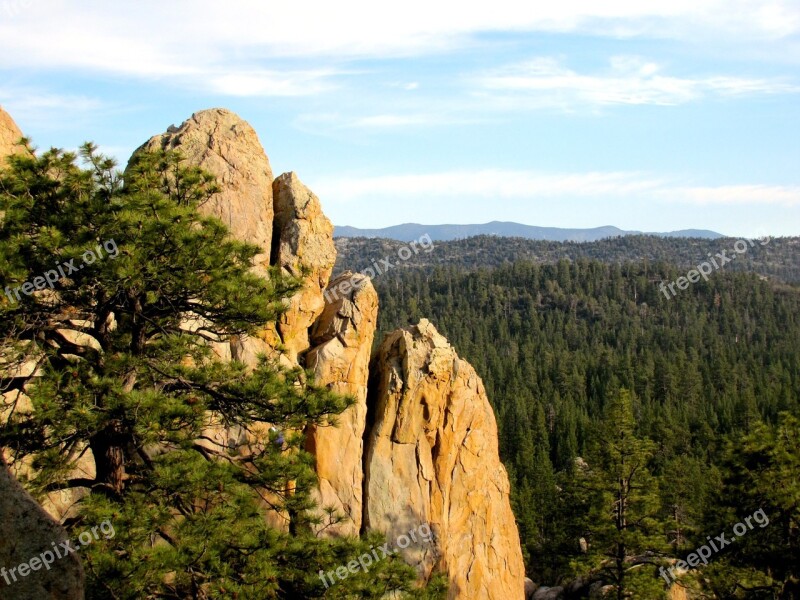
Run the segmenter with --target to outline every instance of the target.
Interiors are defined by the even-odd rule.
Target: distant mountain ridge
[[[408,223],[377,229],[363,229],[347,226],[335,226],[334,237],[361,237],[390,239],[407,242],[414,241],[427,233],[435,241],[449,241],[484,235],[504,237],[517,237],[534,240],[590,242],[607,238],[632,235],[641,235],[645,232],[623,230],[612,225],[586,229],[572,228],[542,227],[510,222],[493,221],[489,223],[461,225],[457,224],[427,225]],[[714,231],[694,229],[646,234],[664,237],[688,237],[708,239],[716,239],[726,237]]]

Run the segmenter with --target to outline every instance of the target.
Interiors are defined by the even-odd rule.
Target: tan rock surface
[[[496,421],[480,378],[425,318],[418,325],[391,333],[382,343],[371,366],[369,398],[370,421],[366,442],[365,525],[386,534],[390,542],[421,524],[428,523],[437,535],[435,545],[413,544],[401,553],[409,563],[416,566],[424,578],[436,567],[448,573],[450,582],[449,598],[463,600],[523,600],[525,576],[518,531],[510,506],[508,476],[499,459]]]
[[[689,596],[687,592],[686,588],[678,584],[673,584],[670,588],[668,592],[668,600],[689,600]]]
[[[163,149],[176,150],[182,153],[191,165],[203,168],[215,175],[221,191],[199,209],[204,214],[217,217],[227,225],[236,239],[260,246],[264,251],[254,259],[254,272],[265,275],[269,266],[272,241],[274,205],[272,194],[273,177],[269,160],[254,129],[236,114],[225,109],[217,108],[198,112],[178,127],[171,126],[165,133],[153,137],[134,152]],[[255,365],[259,354],[272,354],[279,341],[274,324],[265,324],[265,330],[258,336],[243,339],[237,338],[221,344],[212,344],[214,352],[224,360],[235,358],[251,366]]]
[[[153,137],[138,150],[178,150],[185,156],[189,164],[203,168],[216,176],[222,190],[200,208],[201,213],[218,218],[227,225],[237,239],[260,246],[264,250],[255,260],[256,268],[263,273],[269,264],[272,239],[273,206],[272,193],[272,171],[267,157],[256,133],[250,125],[234,113],[225,109],[216,108],[198,112],[178,127],[170,127],[166,133]]]
[[[24,152],[24,150],[17,144],[23,136],[21,131],[9,114],[0,107],[0,168],[5,167],[6,159],[9,155]]]
[[[339,416],[337,427],[311,428],[308,433],[308,450],[315,455],[320,487],[316,498],[320,507],[333,507],[348,520],[324,529],[327,535],[358,535],[362,524],[363,448],[363,435],[366,423],[368,370],[372,345],[377,324],[378,308],[378,296],[368,277],[347,272],[330,282],[328,290],[338,290],[337,294],[328,294],[332,301],[326,304],[322,314],[315,323],[311,333],[312,348],[306,356],[306,366],[313,370],[315,382],[341,394],[355,396],[356,403]]]
[[[53,549],[53,542],[57,545],[67,540],[66,532],[53,520],[10,474],[4,460],[0,456],[0,566],[7,571],[29,561],[44,552]],[[0,598],[19,600],[82,600],[84,596],[84,577],[81,563],[77,555],[71,554],[54,561],[49,570],[40,568],[23,577],[15,570],[17,581],[7,572],[10,585],[0,577]]]
[[[290,275],[302,278],[305,287],[290,299],[289,309],[281,318],[278,324],[278,331],[290,360],[295,361],[299,355],[310,347],[308,330],[325,307],[323,292],[328,284],[336,258],[336,252],[333,242],[333,226],[327,217],[323,214],[319,200],[300,180],[295,173],[289,172],[277,177],[273,184],[274,207],[273,262]]]

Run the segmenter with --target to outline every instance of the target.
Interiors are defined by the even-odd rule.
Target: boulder
[[[533,600],[562,600],[564,597],[564,587],[541,587],[533,594]]]
[[[606,584],[602,582],[596,582],[590,587],[589,596],[589,600],[606,600],[615,596],[616,592],[615,586]]]
[[[84,575],[80,560],[75,553],[54,560],[49,569],[43,569],[40,555],[67,541],[67,535],[64,529],[44,511],[41,507],[22,487],[9,471],[5,462],[0,455],[0,541],[0,598],[19,600],[82,600],[84,596]],[[18,566],[25,564],[24,571],[33,566],[32,559],[39,560],[37,570],[31,570],[23,577]]]
[[[216,176],[221,191],[199,208],[202,213],[216,217],[228,226],[235,238],[261,247],[263,252],[254,259],[255,270],[263,274],[270,263],[270,251],[272,243],[273,204],[272,195],[272,172],[268,158],[254,129],[236,114],[226,109],[216,108],[198,112],[178,127],[171,126],[165,133],[155,136],[134,152],[134,158],[140,151],[171,150],[179,151],[190,165],[200,167]]]
[[[409,564],[415,566],[424,580],[436,569],[447,573],[450,581],[449,599],[478,600],[523,600],[525,575],[518,531],[510,505],[508,476],[499,459],[496,421],[482,382],[471,365],[458,357],[455,351],[425,318],[417,325],[390,333],[380,346],[370,368],[365,465],[364,527],[384,533],[390,542],[422,523],[428,523],[436,535],[435,544],[415,544],[399,552]]]
[[[320,507],[333,507],[347,520],[329,527],[324,523],[318,528],[328,535],[358,535],[362,525],[363,437],[366,422],[368,369],[378,313],[378,295],[367,276],[347,272],[336,278],[327,288],[342,291],[335,299],[327,304],[311,330],[312,348],[306,356],[306,366],[313,371],[315,382],[339,393],[353,396],[357,402],[339,416],[337,427],[311,427],[307,433],[307,448],[316,458],[316,468],[319,479],[317,500]]]

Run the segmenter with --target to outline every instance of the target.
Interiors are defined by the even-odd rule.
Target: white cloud
[[[62,121],[73,118],[77,115],[85,116],[107,108],[103,102],[97,99],[83,95],[61,94],[55,94],[37,88],[0,86],[0,102],[15,119],[22,122],[61,120]]]
[[[398,199],[462,197],[466,198],[509,199],[594,198],[603,199],[656,199],[660,201],[696,204],[741,205],[765,205],[800,206],[800,186],[759,185],[687,186],[673,180],[636,172],[547,173],[534,171],[485,169],[418,174],[407,174],[358,177],[343,177],[315,180],[312,186],[325,201],[344,204],[362,199],[393,198]]]
[[[435,117],[427,115],[379,114],[357,118],[345,124],[345,127],[352,128],[392,128],[419,125],[424,125],[433,124],[439,122]]]
[[[390,130],[419,127],[431,127],[472,124],[482,121],[478,118],[460,117],[452,115],[425,112],[421,112],[368,114],[363,116],[342,115],[337,113],[305,114],[301,115],[295,120],[294,124],[303,131],[317,134],[347,131],[383,132]]]
[[[800,186],[794,185],[785,186],[769,185],[730,185],[714,187],[678,187],[674,189],[660,192],[663,197],[685,202],[702,205],[780,205],[788,207],[800,206]]]
[[[495,169],[456,171],[422,174],[386,175],[358,178],[341,178],[317,181],[315,185],[321,196],[338,199],[351,199],[376,196],[413,196],[426,195],[430,197],[463,196],[498,198],[571,195],[586,196],[640,192],[656,188],[660,185],[660,181],[635,173],[617,172],[564,173],[552,174],[536,172]]]
[[[337,73],[331,70],[288,71],[252,70],[212,75],[205,78],[205,83],[213,92],[230,96],[243,96],[247,97],[258,96],[298,96],[313,95],[330,90],[336,86],[330,81]]]
[[[604,106],[618,104],[641,105],[678,105],[709,96],[726,96],[752,94],[799,93],[800,87],[778,79],[753,79],[724,76],[715,76],[704,78],[683,78],[664,74],[660,65],[639,57],[620,56],[611,58],[609,68],[600,74],[581,74],[564,66],[558,58],[540,57],[527,62],[502,68],[478,77],[475,82],[481,90],[490,94],[504,94],[522,101],[522,106],[569,106],[581,105]]]
[[[255,68],[275,69],[274,60],[289,57],[323,58],[407,56],[447,50],[468,43],[480,32],[571,32],[613,37],[638,35],[710,41],[722,39],[740,42],[786,40],[800,32],[800,5],[794,0],[572,0],[521,3],[517,0],[504,0],[466,5],[455,0],[411,0],[393,5],[366,0],[267,2],[260,0],[231,0],[221,3],[216,0],[144,0],[128,3],[88,0],[79,3],[66,0],[2,0],[20,9],[0,14],[0,68],[75,68],[131,76],[163,77],[186,76],[198,77],[228,67],[232,77],[242,77]],[[267,89],[256,85],[257,94]]]

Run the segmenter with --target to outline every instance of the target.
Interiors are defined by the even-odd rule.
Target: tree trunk
[[[96,467],[96,475],[97,481],[118,495],[122,492],[124,486],[125,472],[125,458],[124,449],[126,439],[120,421],[112,421],[105,428],[90,439],[90,447],[93,453]]]

